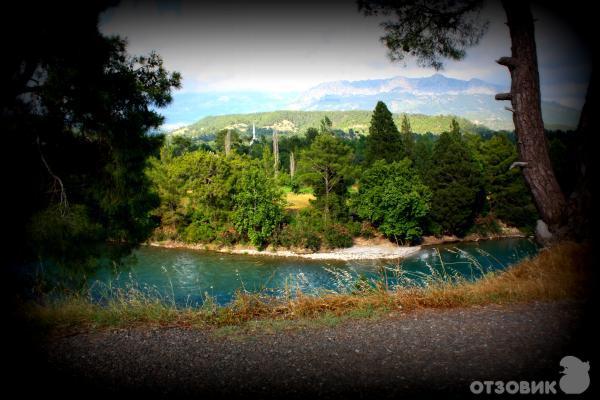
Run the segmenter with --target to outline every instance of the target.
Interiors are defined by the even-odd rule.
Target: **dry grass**
[[[286,200],[288,204],[285,209],[292,210],[299,210],[308,207],[310,204],[310,200],[315,200],[315,195],[308,193],[303,193],[297,194],[292,192],[286,193]]]
[[[66,330],[89,330],[108,327],[128,327],[140,325],[206,327],[236,326],[261,323],[272,326],[289,321],[319,321],[326,324],[335,323],[348,318],[371,317],[395,310],[406,312],[424,308],[443,308],[576,298],[588,297],[591,278],[592,252],[589,246],[566,242],[540,252],[535,258],[524,261],[502,272],[488,274],[474,282],[465,281],[457,283],[439,281],[424,287],[401,288],[390,292],[381,286],[350,294],[334,294],[319,296],[308,296],[298,292],[296,297],[287,299],[264,298],[259,295],[239,293],[231,304],[223,307],[217,305],[208,298],[200,309],[186,308],[182,309],[155,299],[141,298],[118,298],[103,306],[92,303],[85,298],[76,296],[44,304],[29,305],[26,312],[36,322],[53,329]]]

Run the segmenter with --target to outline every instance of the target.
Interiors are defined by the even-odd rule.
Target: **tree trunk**
[[[276,177],[278,172],[279,166],[279,155],[278,138],[278,134],[277,130],[273,130],[272,144],[273,148],[274,164],[274,169],[275,175]]]
[[[294,152],[290,152],[290,177],[293,178],[294,178],[296,168],[295,167],[295,159]]]
[[[555,233],[564,222],[565,198],[555,176],[549,156],[542,118],[541,109],[539,77],[534,32],[534,22],[528,2],[516,0],[501,0],[506,13],[511,40],[511,57],[503,57],[496,62],[509,68],[511,76],[511,92],[496,95],[496,100],[510,100],[512,104],[512,109],[519,156],[520,161],[525,163],[523,170],[524,177],[533,195],[536,206],[543,220],[548,226],[551,232]]]
[[[225,138],[224,148],[226,157],[228,157],[230,153],[231,149],[231,132],[232,131],[228,130],[227,131]]]

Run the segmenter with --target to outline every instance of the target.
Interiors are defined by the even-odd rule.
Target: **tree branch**
[[[38,136],[36,141],[41,160],[50,176],[53,178],[54,182],[52,186],[52,192],[59,192],[59,203],[61,210],[61,215],[65,216],[65,213],[68,208],[68,202],[64,185],[60,177],[59,177],[53,173],[42,152],[41,147],[39,136]]]
[[[496,60],[497,63],[506,67],[510,69],[513,69],[517,67],[518,63],[516,59],[512,57],[501,57],[500,59]]]
[[[504,100],[508,100],[508,101],[512,100],[512,93],[499,93],[495,95],[495,100],[504,101]]]
[[[521,167],[523,168],[527,166],[529,164],[526,162],[514,162],[510,165],[509,170],[510,170],[516,167]]]

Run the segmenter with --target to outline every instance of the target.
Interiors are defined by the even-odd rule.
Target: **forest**
[[[152,213],[156,226],[152,240],[171,240],[227,246],[239,243],[253,245],[262,250],[268,246],[310,251],[352,246],[353,238],[381,235],[398,244],[418,244],[425,235],[455,235],[461,237],[471,233],[487,236],[500,233],[502,225],[515,227],[525,233],[532,233],[538,218],[534,204],[519,168],[512,165],[518,159],[514,135],[508,132],[464,133],[455,119],[441,135],[415,133],[408,115],[404,115],[399,129],[385,103],[379,102],[372,113],[367,135],[348,136],[325,115],[318,127],[310,127],[301,135],[283,135],[271,132],[252,144],[248,133],[229,128],[217,132],[213,143],[200,142],[183,135],[167,136],[158,156],[152,158],[146,171],[160,204]],[[568,185],[568,175],[573,166],[566,156],[573,133],[547,132],[551,151],[562,184]],[[311,195],[309,207],[287,207],[286,198],[295,198],[290,193]]]
[[[273,128],[290,134],[303,135],[308,128],[320,126],[320,121],[326,117],[332,122],[334,131],[341,135],[349,136],[368,133],[372,110],[328,111],[289,111],[276,111],[245,114],[234,114],[210,116],[205,117],[195,123],[176,130],[174,133],[194,137],[200,140],[207,141],[214,140],[214,134],[223,129],[230,128],[250,132],[255,123],[257,136],[263,134],[270,136]],[[424,133],[430,132],[437,135],[447,129],[453,118],[461,125],[463,132],[474,133],[484,133],[490,130],[482,125],[477,125],[467,119],[450,115],[433,115],[411,114],[411,126],[415,132]],[[403,114],[394,114],[393,118],[397,126],[401,124]]]

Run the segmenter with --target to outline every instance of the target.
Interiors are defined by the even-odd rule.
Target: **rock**
[[[542,220],[537,220],[536,227],[536,240],[541,243],[543,244],[547,244],[553,240],[553,235],[548,228],[547,224]]]

